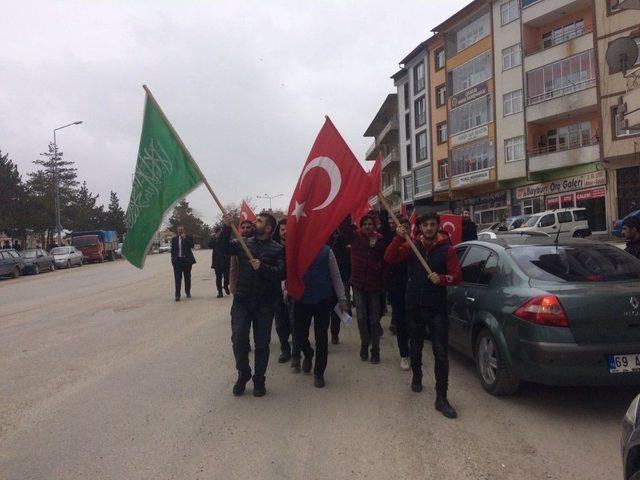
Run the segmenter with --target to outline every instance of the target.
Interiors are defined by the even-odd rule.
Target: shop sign
[[[458,188],[463,187],[486,181],[490,179],[490,170],[484,170],[482,171],[478,171],[463,175],[453,177],[452,182],[452,188]]]
[[[488,136],[489,131],[488,129],[488,125],[484,125],[470,130],[465,131],[456,135],[450,137],[450,146],[454,147],[463,143],[469,142],[483,137]]]
[[[605,171],[601,170],[592,173],[570,177],[563,179],[521,187],[516,190],[516,198],[519,200],[549,195],[557,194],[569,191],[604,185],[606,184],[606,175]]]
[[[435,182],[435,190],[438,191],[448,190],[449,186],[449,180],[447,179],[443,180],[440,180]]]
[[[562,195],[561,198],[561,203],[563,206],[563,207],[569,204],[573,205],[574,200],[574,196],[573,194],[569,194],[567,195]]]
[[[488,206],[487,208],[506,205],[507,199],[507,190],[501,190],[503,191],[494,192],[471,198],[467,199],[464,199],[462,203],[465,207],[483,205]]]
[[[481,83],[458,94],[451,97],[451,107],[452,109],[465,104],[480,97],[488,94],[488,84],[485,80],[485,82]]]
[[[559,208],[560,203],[559,202],[559,197],[549,197],[551,198],[547,198],[546,203],[548,209],[555,209]]]
[[[600,187],[598,188],[592,189],[579,192],[576,193],[576,201],[586,200],[591,199],[605,197],[606,195],[606,191],[604,187]]]

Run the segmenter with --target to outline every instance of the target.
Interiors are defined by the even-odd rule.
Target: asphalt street
[[[358,356],[359,342],[355,325],[343,328],[340,345],[330,347],[325,389],[314,389],[312,376],[291,373],[289,365],[277,364],[278,347],[274,328],[266,397],[233,397],[230,392],[236,376],[230,342],[230,297],[216,299],[208,251],[199,251],[193,273],[192,299],[173,302],[171,265],[167,254],[150,256],[142,272],[122,261],[0,281],[0,480],[59,479],[341,479],[622,479],[619,450],[621,419],[638,388],[560,388],[526,384],[516,396],[498,399],[483,392],[471,361],[452,353],[450,398],[460,415],[457,420],[447,420],[434,410],[431,349],[425,349],[425,389],[420,395],[409,391],[410,374],[399,369],[395,339],[386,332],[382,340],[381,365],[363,363]]]

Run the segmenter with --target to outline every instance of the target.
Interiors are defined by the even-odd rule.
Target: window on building
[[[522,160],[525,158],[525,143],[524,136],[512,137],[514,138],[505,139],[504,143],[505,153],[505,161],[508,162]]]
[[[437,50],[434,55],[435,61],[435,69],[438,70],[444,68],[445,64],[445,52],[444,48]]]
[[[453,176],[460,175],[489,168],[494,166],[494,154],[493,141],[489,140],[486,140],[456,148],[451,151]]]
[[[467,103],[450,111],[450,130],[449,134],[452,136],[464,131],[489,123],[492,119],[492,103],[490,94]]]
[[[443,159],[438,161],[438,179],[440,180],[444,180],[449,178],[449,174],[448,159]]]
[[[441,107],[445,105],[446,103],[446,85],[442,85],[437,87],[436,87],[435,91],[436,101],[436,107]]]
[[[454,95],[485,81],[490,78],[492,74],[491,51],[486,51],[465,63],[448,72],[450,94]]]
[[[482,10],[466,22],[447,33],[447,57],[449,58],[477,42],[486,36],[490,34],[490,15],[488,10]]]
[[[410,113],[405,113],[405,140],[409,140],[411,137],[411,118]]]
[[[622,11],[622,10],[619,5],[619,0],[607,0],[608,5],[608,9],[610,13],[616,13]]]
[[[527,105],[533,104],[559,96],[565,95],[591,87],[595,85],[595,64],[593,50],[589,50],[554,63],[538,68],[527,73]]]
[[[414,95],[416,94],[425,89],[425,67],[424,62],[421,62],[413,68]]]
[[[427,148],[427,136],[426,131],[422,131],[416,135],[416,163],[421,162],[427,160],[428,155]]]
[[[403,198],[404,202],[411,201],[413,197],[413,180],[412,176],[409,176],[402,179],[403,183]]]
[[[427,193],[431,193],[432,189],[432,174],[430,165],[423,167],[414,169],[414,188],[413,192],[414,196],[421,195]]]
[[[622,119],[618,118],[617,113],[617,107],[612,107],[612,119],[614,126],[614,138],[621,138],[625,137],[630,136],[640,135],[640,130],[626,129],[622,120]]]
[[[500,5],[501,17],[501,25],[505,25],[519,18],[519,11],[518,0],[510,0]]]
[[[590,132],[590,122],[586,121],[579,123],[560,127],[556,129],[551,129],[547,131],[546,136],[546,142],[546,147],[542,147],[542,151],[552,152],[587,146],[592,144]]]
[[[502,67],[503,71],[517,66],[521,64],[521,44],[519,43],[517,44],[502,50]]]
[[[413,163],[412,158],[412,151],[411,144],[407,144],[409,145],[406,145],[406,163],[407,171],[411,171]]]
[[[583,18],[565,25],[554,29],[543,34],[542,39],[542,48],[545,49],[549,48],[567,41],[573,38],[583,35],[585,33],[584,22]]]
[[[426,123],[426,100],[424,96],[416,99],[414,104],[415,118],[415,128],[418,128]]]
[[[403,91],[404,107],[405,111],[410,109],[409,90],[409,86],[408,82],[403,85]]]
[[[442,144],[446,142],[447,140],[447,122],[443,122],[436,125],[437,141],[438,144]]]
[[[521,89],[510,92],[503,95],[503,115],[506,116],[512,114],[521,112],[523,108],[522,95],[522,90]]]

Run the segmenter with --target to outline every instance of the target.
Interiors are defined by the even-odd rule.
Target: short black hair
[[[363,215],[360,219],[359,223],[360,227],[362,227],[366,221],[370,221],[374,223],[375,226],[375,221],[373,217],[372,216],[367,214],[368,215]]]
[[[287,223],[287,218],[285,217],[280,220],[279,219],[278,226],[282,225],[286,225]]]
[[[624,219],[622,225],[632,229],[633,228],[635,228],[639,233],[640,231],[640,219],[635,216],[631,216]]]
[[[421,224],[429,220],[435,220],[438,225],[440,224],[440,218],[438,214],[434,212],[430,212],[422,215],[416,220],[416,226],[420,228]]]
[[[258,216],[266,219],[269,226],[271,226],[271,233],[275,232],[277,224],[277,222],[274,216],[269,213],[265,212],[261,212]]]

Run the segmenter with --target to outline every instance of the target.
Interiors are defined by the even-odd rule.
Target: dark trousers
[[[388,295],[392,311],[392,318],[391,322],[396,328],[396,335],[399,352],[401,357],[409,357],[409,338],[408,325],[405,300],[405,289],[391,289]]]
[[[363,345],[371,345],[371,351],[375,352],[379,352],[380,346],[380,338],[381,296],[380,292],[374,293],[354,288],[353,290],[360,338]]]
[[[267,368],[269,357],[269,346],[274,312],[274,308],[271,302],[265,301],[260,302],[234,297],[231,312],[232,340],[233,351],[236,363],[236,367],[239,372],[251,375],[248,352],[249,348],[249,334],[251,325],[253,325],[254,343],[255,347],[254,352],[255,365],[254,372],[256,377],[263,377]]]
[[[448,356],[448,332],[449,326],[446,312],[432,310],[428,307],[413,304],[407,306],[407,313],[409,332],[409,344],[412,370],[414,375],[422,376],[422,351],[424,343],[425,327],[429,327],[434,358],[434,369],[437,393],[446,395],[448,384],[449,363]]]
[[[279,299],[276,303],[275,308],[275,322],[276,332],[278,336],[282,353],[291,353],[291,346],[289,342],[289,338],[292,332],[292,323],[289,306],[285,304],[283,300]]]
[[[181,291],[182,278],[184,276],[185,292],[188,296],[190,294],[191,286],[191,274],[192,264],[183,258],[177,258],[173,264],[174,275],[175,291],[175,297],[180,297]]]
[[[296,342],[302,352],[307,356],[311,355],[313,351],[309,341],[309,332],[312,319],[313,319],[316,351],[316,357],[314,367],[314,375],[319,376],[323,375],[327,365],[328,349],[328,333],[330,312],[335,304],[334,298],[329,298],[315,304],[303,304],[297,301],[294,306],[294,329],[297,340]]]
[[[341,320],[339,316],[335,312],[333,308],[331,308],[330,317],[330,329],[332,336],[339,336],[340,331],[341,327]],[[347,305],[350,310],[352,306],[350,290],[350,286],[348,282],[343,282],[346,298]]]
[[[228,265],[226,268],[215,268],[216,282],[216,287],[219,294],[222,294],[223,288],[228,289],[229,285],[229,273],[230,269]]]

